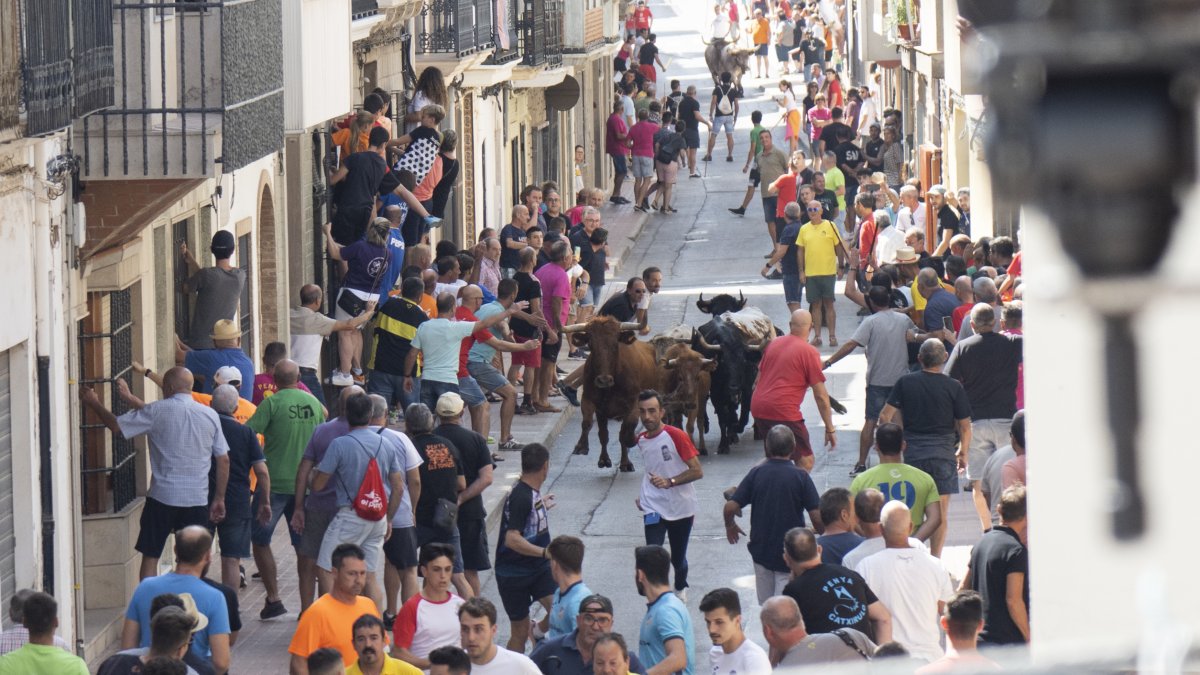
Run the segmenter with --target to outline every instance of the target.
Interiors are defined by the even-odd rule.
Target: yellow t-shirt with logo
[[[381,671],[381,675],[421,675],[421,670],[401,660],[385,655],[385,663]],[[356,662],[346,668],[347,675],[362,675],[362,671]]]
[[[840,239],[832,222],[823,219],[819,224],[815,224],[810,221],[802,226],[796,240],[796,244],[804,249],[804,271],[806,276],[820,276],[837,275],[837,264],[836,247]]]

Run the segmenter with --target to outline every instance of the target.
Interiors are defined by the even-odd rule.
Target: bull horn
[[[622,331],[626,331],[639,330],[642,325],[638,322],[621,322],[619,325],[619,329]]]
[[[582,332],[586,331],[587,327],[587,323],[579,323],[567,325],[562,327],[560,332],[565,334],[566,333],[571,333]]]
[[[707,342],[703,336],[703,335],[698,333],[697,336],[700,347],[708,351],[721,351],[721,345],[712,345]]]
[[[746,343],[746,350],[757,352],[761,352],[765,348],[767,340],[764,340],[757,343]]]
[[[702,365],[707,365],[712,363],[716,360],[708,358],[702,358],[701,361]]]
[[[677,364],[678,358],[667,359],[665,366],[667,368],[674,368]]]
[[[745,302],[745,299],[743,294],[741,290],[739,288],[739,301],[743,303]]]

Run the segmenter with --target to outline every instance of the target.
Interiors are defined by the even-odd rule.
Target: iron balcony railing
[[[278,150],[282,146],[283,124],[282,25],[281,0],[70,0],[74,2],[111,2],[112,18],[106,23],[114,36],[115,70],[109,90],[115,99],[111,107],[86,116],[76,125],[84,159],[83,174],[92,178],[197,178],[213,174],[213,164],[221,163],[220,173],[232,171]]]
[[[421,25],[416,48],[417,54],[449,54],[460,58],[490,48],[493,43],[493,31],[492,0],[425,0],[420,13]]]
[[[562,34],[563,0],[523,0],[523,10],[520,25],[522,64],[530,66],[544,66],[556,67],[562,64],[563,45]]]
[[[378,13],[378,4],[377,0],[352,0],[351,5],[351,10],[352,20],[362,19],[374,15]]]
[[[495,28],[494,33],[494,39],[495,49],[486,62],[491,65],[497,65],[511,62],[521,58],[522,54],[520,46],[521,36],[518,20],[523,12],[523,0],[506,0],[502,3],[488,2]]]

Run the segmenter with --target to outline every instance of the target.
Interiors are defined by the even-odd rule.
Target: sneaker
[[[782,272],[778,269],[774,269],[766,278],[769,280],[779,280],[783,278]]]
[[[239,565],[239,573],[240,577],[239,582],[239,589],[243,589],[247,587],[246,575],[246,571],[244,565]]]
[[[519,451],[523,449],[524,445],[516,442],[513,438],[509,438],[509,439],[499,444],[498,449],[504,451]]]
[[[524,403],[519,406],[515,412],[518,415],[536,415],[537,411],[531,403]]]
[[[496,443],[496,439],[493,437],[489,435],[486,440],[486,443],[490,445]]]
[[[559,389],[563,396],[572,406],[579,407],[579,402],[577,392],[575,388],[560,382],[559,385]]]
[[[686,588],[675,591],[676,596],[682,603],[686,604],[688,599],[688,594]]]
[[[355,384],[353,377],[348,373],[344,373],[335,369],[330,376],[330,385],[337,387],[347,387]]]
[[[440,224],[443,220],[442,218],[430,215],[424,217],[423,221],[425,225],[426,229],[430,229]]]
[[[849,473],[850,476],[856,476],[868,470],[865,464],[856,464],[852,470]]]
[[[278,600],[273,602],[269,601],[265,603],[264,607],[260,612],[260,620],[267,620],[281,616],[287,613],[287,610],[281,600]]]
[[[361,385],[365,384],[366,380],[364,372],[361,368],[355,368],[352,372],[352,378],[356,384]]]
[[[744,216],[746,211],[741,206],[737,208],[731,208],[727,210],[732,213],[739,216]]]

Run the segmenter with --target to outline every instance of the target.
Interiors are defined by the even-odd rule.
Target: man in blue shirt
[[[593,672],[593,650],[597,642],[602,636],[611,633],[613,624],[613,607],[609,598],[598,594],[585,596],[578,604],[574,629],[564,635],[544,640],[535,648],[530,657],[543,672],[573,673],[586,674]],[[628,672],[645,675],[646,671],[636,654],[630,654]],[[555,662],[556,666],[550,666],[550,662]]]
[[[216,673],[227,672],[230,662],[230,628],[228,610],[224,595],[200,579],[211,560],[212,535],[202,526],[189,526],[177,531],[174,549],[176,558],[175,572],[144,579],[135,590],[126,613],[121,642],[122,649],[151,646],[151,605],[155,597],[167,593],[190,597],[197,609],[207,620],[207,626],[194,633],[191,650],[204,659],[211,662]]]
[[[662,546],[639,546],[635,551],[635,580],[638,592],[647,599],[647,611],[640,628],[638,654],[642,663],[661,672],[694,674],[694,633],[687,607],[671,590],[670,579],[671,562],[670,555]]]
[[[961,304],[956,296],[942,287],[935,271],[927,267],[919,272],[917,278],[917,290],[926,300],[926,304],[923,314],[923,328],[927,331],[935,331],[948,327],[942,320],[951,318],[954,310]]]
[[[189,348],[176,336],[176,364],[185,366],[201,384],[199,392],[211,394],[215,384],[214,376],[217,370],[223,366],[234,366],[242,373],[239,388],[239,396],[250,401],[253,395],[253,383],[256,374],[254,364],[240,347],[241,331],[237,323],[229,319],[221,319],[214,324],[211,335],[214,348],[193,350]]]
[[[579,538],[567,535],[560,535],[552,540],[547,549],[550,559],[551,574],[558,587],[553,593],[551,608],[547,617],[548,623],[547,638],[557,638],[575,630],[580,601],[593,593],[582,580],[581,572],[585,549],[584,544]]]
[[[753,562],[758,602],[763,603],[769,597],[780,594],[791,576],[780,546],[785,533],[794,527],[805,527],[804,513],[808,512],[815,530],[822,532],[824,527],[819,508],[819,495],[808,473],[795,465],[791,459],[796,443],[794,433],[786,425],[776,425],[769,430],[765,443],[766,460],[752,468],[728,498],[724,508],[727,538],[730,544],[736,544],[744,533],[734,520],[746,506],[751,506],[751,527],[748,548]]]

